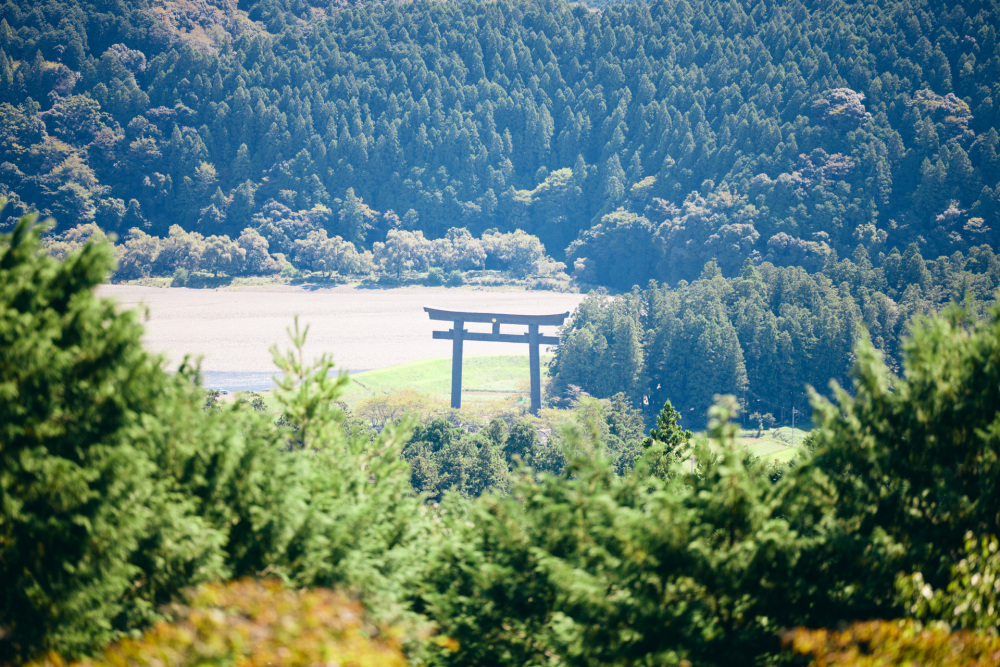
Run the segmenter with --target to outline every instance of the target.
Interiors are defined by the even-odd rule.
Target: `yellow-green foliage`
[[[997,636],[967,631],[950,631],[946,626],[924,627],[917,622],[873,620],[854,624],[841,631],[798,628],[786,634],[785,642],[796,654],[811,656],[814,667],[887,667],[901,665],[961,665],[967,667],[992,667],[1000,662],[1000,640]]]
[[[242,666],[281,665],[288,667],[311,665],[338,665],[344,667],[393,667],[407,664],[400,649],[400,634],[396,629],[379,626],[366,617],[365,609],[360,603],[328,589],[289,590],[275,580],[262,581],[246,579],[222,584],[210,584],[199,587],[189,595],[187,604],[173,606],[170,621],[161,622],[138,639],[128,639],[114,644],[96,659],[67,664],[56,654],[31,665],[53,667],[71,664],[80,667],[117,667],[127,665],[238,665]]]

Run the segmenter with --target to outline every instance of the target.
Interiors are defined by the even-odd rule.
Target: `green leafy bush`
[[[743,469],[726,408],[720,408],[714,423],[715,446],[703,441],[695,447],[695,472],[676,471],[677,483],[666,485],[659,478],[635,475],[619,480],[601,446],[578,433],[565,433],[568,460],[564,474],[516,484],[509,498],[492,498],[476,505],[452,527],[458,538],[445,544],[428,576],[431,584],[425,596],[426,611],[459,646],[457,653],[441,652],[443,664],[545,664],[551,659],[567,665],[681,664],[684,660],[723,665],[732,655],[759,655],[780,649],[772,611],[778,605],[767,594],[795,556],[795,536],[784,519],[772,515],[766,477]]]
[[[171,287],[183,287],[187,285],[190,278],[190,274],[188,270],[183,267],[179,267],[174,270],[171,281]]]
[[[431,520],[410,487],[410,471],[400,452],[410,433],[412,421],[406,418],[386,427],[374,437],[347,432],[344,427],[345,414],[336,400],[348,381],[347,375],[332,376],[333,363],[327,354],[307,365],[303,351],[307,329],[300,329],[297,321],[291,332],[293,348],[283,353],[274,350],[275,362],[284,374],[275,393],[287,423],[295,427],[294,433],[285,433],[294,449],[285,459],[293,467],[297,491],[304,494],[303,503],[291,523],[293,534],[276,568],[298,586],[339,586],[368,596],[369,602],[384,605],[382,612],[403,610],[399,606],[408,594],[406,584],[414,581],[427,548]]]
[[[969,532],[966,536],[964,557],[950,567],[950,580],[945,589],[934,591],[919,572],[897,580],[897,589],[909,613],[921,620],[935,619],[956,627],[997,633],[1000,623],[1000,544],[995,536],[978,540]]]
[[[791,591],[787,607],[811,625],[831,627],[843,618],[893,618],[902,614],[894,586],[898,574],[919,572],[931,588],[944,588],[951,579],[950,568],[962,552],[967,533],[990,536],[1000,529],[1000,310],[995,306],[986,320],[976,321],[957,308],[939,317],[922,321],[904,344],[904,372],[898,376],[889,371],[869,341],[858,344],[853,394],[835,387],[835,403],[814,396],[816,428],[810,442],[815,452],[811,460],[787,474],[790,484],[782,486],[786,515],[795,516],[795,526],[807,546],[792,578],[805,582],[826,582],[822,587],[812,584],[813,594]]]
[[[424,283],[429,286],[440,286],[445,284],[445,277],[444,270],[440,267],[429,267]]]
[[[199,513],[200,500],[190,483],[204,459],[220,452],[198,450],[179,436],[177,425],[203,423],[189,372],[172,379],[140,344],[141,329],[132,313],[117,314],[112,303],[97,299],[91,290],[107,276],[112,264],[107,247],[89,244],[60,263],[44,255],[39,240],[40,227],[22,218],[11,235],[0,240],[0,471],[0,577],[5,583],[0,589],[0,660],[23,658],[40,649],[57,649],[71,655],[101,645],[124,626],[148,621],[155,616],[155,606],[180,588],[225,573],[222,549],[226,538]]]

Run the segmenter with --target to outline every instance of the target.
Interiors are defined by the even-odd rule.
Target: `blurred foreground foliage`
[[[186,365],[174,376],[140,345],[141,328],[134,313],[121,313],[92,292],[113,266],[107,247],[90,244],[60,262],[46,256],[38,239],[41,227],[24,218],[0,246],[0,582],[0,662],[21,660],[51,649],[71,658],[92,652],[117,637],[161,618],[161,606],[174,600],[183,589],[200,583],[266,572],[299,586],[338,586],[363,594],[388,617],[401,612],[404,587],[397,580],[408,576],[426,542],[422,537],[428,523],[398,452],[409,430],[404,422],[373,437],[346,435],[333,399],[340,383],[327,377],[331,363],[325,358],[312,367],[302,364],[300,332],[295,340],[298,349],[276,359],[289,378],[279,393],[290,428],[276,426],[256,411],[242,411],[237,403],[206,411],[196,369]]]
[[[289,590],[276,580],[259,581],[244,579],[224,584],[206,584],[190,592],[185,605],[177,604],[168,607],[169,621],[161,621],[139,639],[126,639],[115,643],[96,659],[67,663],[56,655],[30,664],[40,667],[72,665],[79,667],[114,667],[124,665],[209,665],[237,664],[249,667],[280,664],[288,667],[333,664],[349,667],[402,667],[407,664],[400,647],[400,632],[371,622],[360,603],[323,588]]]
[[[348,421],[335,400],[345,380],[331,377],[328,358],[309,366],[301,354],[306,331],[294,326],[291,352],[274,355],[284,375],[277,397],[284,414],[277,424],[235,403],[207,409],[194,368],[170,376],[141,346],[137,319],[92,294],[111,266],[107,249],[90,244],[59,262],[43,253],[37,226],[24,219],[0,244],[0,651],[0,662],[19,662],[55,652],[70,660],[101,652],[114,640],[131,637],[105,655],[154,645],[179,651],[176,664],[228,662],[244,624],[302,603],[301,627],[331,599],[314,590],[295,593],[247,582],[195,592],[186,617],[175,604],[190,587],[242,577],[270,575],[295,588],[331,587],[363,601],[374,622],[350,602],[332,638],[290,640],[300,651],[330,651],[359,627],[392,647],[402,647],[411,662],[435,665],[677,665],[782,664],[796,659],[781,639],[786,628],[837,628],[857,619],[897,619],[854,628],[830,648],[830,631],[796,631],[804,654],[822,661],[856,641],[863,657],[878,641],[889,658],[938,660],[937,643],[988,657],[996,635],[997,536],[1000,525],[1000,307],[978,322],[960,309],[917,323],[904,347],[903,373],[893,374],[868,340],[857,346],[853,389],[834,388],[832,402],[814,394],[815,428],[801,462],[777,471],[739,450],[733,397],[718,397],[706,436],[684,432],[670,403],[645,442],[628,448],[635,435],[629,410],[603,411],[596,402],[582,401],[582,419],[542,446],[531,430],[494,422],[468,442],[441,421],[414,428],[409,418],[390,422],[377,434]],[[184,624],[219,623],[201,639],[191,637]],[[139,632],[168,617],[175,619],[139,641]],[[427,483],[423,498],[410,488],[415,477]],[[240,595],[243,612],[223,600]],[[305,662],[320,662],[324,654],[301,654]]]
[[[797,655],[811,656],[814,667],[888,667],[900,665],[961,665],[965,667],[988,667],[1000,663],[1000,639],[996,635],[965,631],[952,631],[946,626],[925,627],[914,621],[886,621],[874,620],[855,623],[843,630],[835,631],[798,629],[786,635],[786,641]]]

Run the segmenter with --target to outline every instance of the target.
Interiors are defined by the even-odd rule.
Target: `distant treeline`
[[[563,272],[565,265],[546,256],[539,239],[520,230],[509,233],[488,230],[479,238],[473,238],[467,229],[449,229],[441,239],[428,240],[421,231],[389,230],[385,242],[375,242],[371,250],[359,250],[355,244],[338,236],[329,237],[325,228],[317,222],[326,212],[314,211],[306,215],[296,214],[275,201],[257,228],[246,228],[235,240],[226,235],[205,236],[199,232],[187,232],[179,225],[172,225],[165,237],[153,236],[135,227],[115,247],[117,266],[113,274],[114,280],[130,280],[160,276],[173,276],[178,285],[184,282],[178,278],[197,272],[228,276],[297,276],[305,272],[326,277],[378,278],[383,282],[400,281],[408,271],[427,272],[430,279],[462,284],[464,272],[481,270],[502,272],[509,279],[538,278],[556,281],[536,280],[533,284],[541,286],[567,283],[569,279]],[[46,247],[54,257],[61,259],[90,242],[104,242],[109,240],[96,223],[88,223],[48,237]],[[283,242],[272,246],[258,229]],[[276,247],[288,252],[271,252]]]
[[[313,230],[298,226],[285,238],[264,224],[278,205],[301,217],[316,211],[320,228],[365,252],[395,229],[441,239],[450,228],[466,228],[476,238],[490,229],[536,235],[555,260],[564,261],[584,281],[625,290],[649,280],[693,280],[713,258],[724,276],[736,276],[747,259],[818,271],[834,251],[844,258],[862,245],[873,259],[915,242],[927,258],[997,242],[1000,231],[1000,57],[995,4],[899,0],[881,3],[673,0],[609,6],[600,11],[553,0],[335,5],[317,0],[253,0],[243,3],[151,3],[144,0],[4,0],[0,5],[0,192],[11,194],[10,216],[32,207],[54,215],[67,227],[93,222],[124,237],[133,227],[162,238],[178,223],[185,231],[236,239],[251,228],[285,256]]]
[[[793,408],[801,416],[809,414],[807,384],[825,394],[831,378],[846,386],[855,359],[852,352],[863,330],[893,369],[901,360],[901,342],[916,316],[933,314],[950,303],[964,303],[972,316],[982,316],[994,302],[1000,282],[1000,258],[985,244],[935,260],[924,260],[914,243],[903,253],[894,250],[875,268],[862,247],[849,259],[828,258],[821,271],[810,275],[803,268],[746,263],[736,277],[725,278],[714,263],[707,264],[699,279],[670,286],[653,284],[619,296],[593,292],[577,309],[550,368],[556,395],[568,396],[583,391],[603,399],[624,391],[635,406],[643,406],[648,421],[668,399],[682,412],[688,424],[701,424],[715,394],[735,394],[748,412],[772,413],[782,423],[791,421]]]

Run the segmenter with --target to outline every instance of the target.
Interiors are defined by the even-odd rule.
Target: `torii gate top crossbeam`
[[[451,311],[425,307],[424,310],[428,313],[431,320],[459,321],[463,322],[532,325],[551,326],[561,326],[569,314],[569,312],[557,314],[543,315],[532,315]]]

